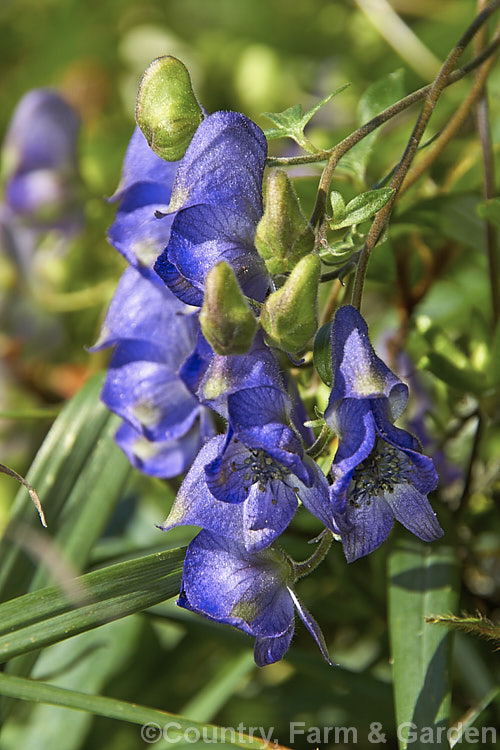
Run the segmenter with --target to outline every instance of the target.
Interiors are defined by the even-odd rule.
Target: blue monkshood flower
[[[108,232],[108,238],[112,245],[121,252],[130,264],[137,267],[151,267],[168,242],[173,216],[160,220],[156,218],[155,211],[166,210],[170,199],[177,163],[166,162],[156,155],[149,146],[140,129],[136,127],[129,144],[124,160],[120,183],[111,200],[118,201],[119,205],[115,220]]]
[[[168,518],[160,528],[166,530],[181,525],[196,525],[243,544],[250,551],[257,551],[267,547],[285,530],[297,509],[299,500],[326,525],[332,527],[333,519],[329,505],[328,482],[316,463],[305,454],[299,436],[290,423],[290,405],[288,397],[279,387],[267,385],[247,388],[231,393],[227,399],[229,427],[226,436],[219,435],[208,442],[200,452],[182,484]]]
[[[427,499],[427,494],[436,488],[438,479],[432,460],[421,453],[419,441],[407,432],[392,425],[406,407],[408,389],[376,355],[370,342],[366,323],[354,307],[344,306],[337,311],[332,329],[333,387],[324,420],[339,438],[338,448],[332,466],[333,483],[329,491],[336,525],[329,527],[341,536],[346,558],[350,562],[375,550],[388,536],[395,518],[423,541],[432,541],[442,536],[443,532]]]
[[[281,550],[272,548],[257,552],[249,552],[241,543],[203,530],[189,545],[184,563],[182,586],[178,605],[214,621],[231,625],[255,638],[254,658],[258,666],[264,666],[280,660],[288,649],[294,633],[294,608],[298,611],[300,617],[316,641],[325,659],[331,664],[323,636],[318,625],[310,614],[302,605],[293,591],[294,575],[292,564]]]
[[[264,264],[254,245],[255,230],[262,215],[262,180],[267,154],[267,143],[264,134],[251,120],[236,112],[217,112],[205,118],[199,126],[177,170],[168,212],[173,219],[169,243],[155,264],[155,270],[176,295],[186,303],[199,306],[203,305],[204,283],[207,272],[220,261],[226,261],[233,269],[244,294],[261,302],[269,286],[269,280]]]
[[[108,311],[100,337],[93,350],[109,346],[115,346],[101,396],[107,407],[125,420],[116,437],[117,442],[135,466],[147,474],[163,477],[171,477],[182,473],[191,463],[204,441],[214,433],[208,408],[202,406],[190,388],[190,382],[183,377],[183,370],[190,361],[196,348],[198,333],[197,314],[190,310],[171,293],[151,270],[129,267],[123,274]],[[195,365],[190,365],[190,376],[193,381]]]
[[[12,214],[29,225],[40,229],[55,228],[72,233],[81,227],[83,217],[79,196],[80,192],[80,180],[77,155],[77,141],[80,125],[79,118],[74,110],[58,92],[48,89],[34,89],[26,94],[20,101],[10,122],[2,147],[2,174],[5,180],[5,202]]]

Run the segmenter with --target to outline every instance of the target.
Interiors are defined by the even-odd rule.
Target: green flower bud
[[[256,320],[240,288],[233,270],[226,262],[222,261],[212,268],[206,276],[204,302],[200,314],[200,324],[204,335],[216,353],[225,355],[246,353],[251,346],[257,326]]]
[[[143,75],[139,88],[136,107],[136,120],[149,145],[157,155],[167,161],[175,161],[182,158],[196,130],[203,118],[203,113],[194,93],[188,71],[181,61],[171,56],[165,56],[156,59],[151,63]]]
[[[293,352],[301,350],[317,330],[317,308],[318,286],[321,269],[321,264],[318,256],[310,254],[300,260],[295,267],[284,285],[266,299],[261,312],[260,322],[267,335],[270,344],[286,351]]]
[[[291,182],[284,170],[276,169],[270,171],[268,176],[265,211],[256,231],[255,244],[260,255],[264,259],[269,272],[273,274],[277,274],[290,272],[301,258],[311,252],[314,242],[313,230],[301,210],[298,199]]]

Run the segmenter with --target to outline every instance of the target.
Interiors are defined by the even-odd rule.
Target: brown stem
[[[314,163],[328,159],[337,153],[337,149],[342,151],[341,157],[357,143],[393,117],[399,114],[414,104],[424,100],[431,88],[432,83],[415,91],[389,107],[374,118],[363,125],[331,149],[312,154],[306,154],[294,157],[271,157],[267,159],[268,166],[290,166]],[[500,45],[500,39],[495,38],[485,49],[483,53],[461,68],[451,73],[446,83],[447,87],[461,80],[471,72],[482,65],[484,61],[490,57]]]
[[[479,71],[476,80],[480,94],[476,107],[476,125],[481,146],[484,176],[483,193],[486,200],[491,199],[495,194],[495,174],[492,141],[489,120],[489,114],[488,95],[485,83],[486,78],[481,78]],[[500,272],[498,260],[497,239],[497,231],[491,221],[485,221],[486,228],[487,248],[489,270],[490,290],[494,329],[500,317]],[[481,53],[484,46],[484,34],[479,34],[476,43],[476,52]],[[478,0],[478,7],[480,11],[484,5],[484,0]]]
[[[394,192],[390,200],[376,215],[369,232],[359,259],[353,292],[352,304],[359,309],[360,307],[365,277],[370,256],[388,221],[394,204],[402,184],[410,167],[429,120],[440,96],[446,85],[447,80],[453,68],[466,47],[480,28],[500,6],[500,0],[492,0],[481,13],[477,16],[450,53],[430,89],[406,147],[405,151],[391,182]]]
[[[484,84],[495,61],[495,57],[491,56],[481,67],[469,94],[448,122],[434,143],[432,148],[427,151],[417,165],[413,166],[407,175],[399,192],[400,195],[410,188],[430,167],[436,160],[451,140],[459,130],[466,118],[477,101],[481,97]],[[494,38],[500,40],[500,29]]]

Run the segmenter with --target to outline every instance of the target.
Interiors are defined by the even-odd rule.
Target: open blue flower
[[[305,454],[298,434],[290,424],[289,414],[290,406],[287,395],[279,387],[266,385],[246,388],[230,394],[227,399],[229,426],[227,436],[216,436],[205,445],[184,480],[168,518],[161,528],[166,530],[179,525],[196,525],[242,543],[250,551],[257,551],[269,546],[287,527],[297,508],[299,500],[330,528],[333,523],[328,494],[328,484],[326,478],[314,461]]]
[[[264,298],[269,282],[264,263],[255,249],[254,238],[257,225],[262,215],[262,180],[267,154],[266,138],[260,129],[244,115],[234,112],[217,112],[203,119],[177,169],[168,212],[171,219],[174,214],[169,243],[154,265],[157,273],[179,298],[189,304],[201,306],[203,302],[204,279],[208,271],[219,262],[225,260],[232,267],[242,289],[247,296],[260,301]]]
[[[121,416],[126,422],[117,432],[116,439],[134,465],[146,473],[163,477],[170,477],[182,473],[191,463],[204,441],[214,433],[207,407],[202,406],[182,374],[196,347],[198,335],[197,315],[191,311],[170,292],[152,271],[130,267],[123,274],[108,311],[101,334],[94,350],[109,346],[115,346],[102,392],[102,399],[109,409]],[[190,377],[194,378],[191,366]]]
[[[395,518],[423,541],[433,541],[443,534],[426,495],[436,487],[438,479],[432,460],[421,454],[419,442],[409,433],[394,426],[393,421],[404,411],[409,390],[376,355],[370,342],[366,323],[354,307],[346,306],[338,309],[332,329],[333,388],[325,415],[326,424],[338,435],[338,448],[332,466],[333,484],[329,490],[336,527],[329,527],[341,535],[346,558],[350,562],[376,549],[388,536]]]
[[[254,652],[254,658],[259,667],[279,661],[288,649],[294,632],[294,607],[316,641],[325,659],[330,663],[323,636],[316,622],[298,600],[291,587],[294,581],[293,565],[281,550],[272,548],[257,553],[248,551],[242,544],[207,531],[201,531],[189,545],[184,563],[181,593],[177,603],[182,607],[202,615],[214,621],[231,625],[256,638]]]

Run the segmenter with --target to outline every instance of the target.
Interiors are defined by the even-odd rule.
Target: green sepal
[[[297,195],[287,174],[284,170],[276,169],[269,172],[266,188],[266,202],[264,214],[258,225],[255,237],[255,244],[259,253],[264,260],[268,271],[272,274],[280,274],[290,272],[300,259],[311,252],[314,242],[314,234],[311,226],[301,210]]]
[[[203,306],[200,313],[200,323],[203,334],[216,353],[224,355],[246,353],[251,346],[257,326],[256,320],[240,288],[233,270],[225,261],[221,261],[208,272],[205,282],[205,293]]]
[[[334,321],[330,321],[319,328],[315,338],[313,352],[313,359],[314,365],[321,379],[328,387],[332,387],[333,381],[331,343],[331,332]]]
[[[283,286],[268,297],[261,311],[260,322],[266,334],[270,344],[286,351],[296,352],[302,349],[314,334],[317,328],[317,308],[318,286],[321,269],[321,263],[317,255],[310,254],[300,260]]]
[[[136,107],[136,120],[149,145],[156,154],[166,161],[176,161],[182,158],[196,130],[203,118],[203,113],[192,88],[191,81],[187,68],[177,58],[170,56],[155,58],[143,75],[138,91]]]

